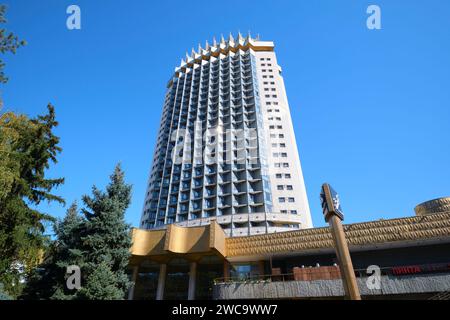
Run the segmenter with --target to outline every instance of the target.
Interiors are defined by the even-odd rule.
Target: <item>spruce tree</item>
[[[130,284],[126,271],[130,255],[129,250],[131,245],[130,226],[124,222],[125,212],[131,202],[131,185],[126,184],[124,180],[124,174],[119,163],[110,177],[110,182],[104,192],[93,186],[92,196],[84,196],[83,201],[85,205],[83,212],[86,218],[84,234],[82,238],[85,263],[82,272],[84,276],[82,286],[78,296],[82,299],[124,299]]]
[[[27,299],[52,299],[63,300],[74,299],[78,296],[76,290],[69,290],[66,285],[67,273],[67,267],[73,265],[83,266],[83,254],[80,248],[82,247],[81,236],[84,226],[84,219],[77,213],[79,212],[75,201],[69,208],[64,219],[58,221],[54,226],[55,235],[57,239],[53,243],[47,253],[43,263],[31,273],[23,293],[22,298]]]
[[[81,237],[84,231],[85,225],[84,226],[85,221],[78,213],[78,209],[75,201],[68,210],[64,219],[55,225],[55,233],[57,237],[56,245],[55,266],[58,275],[56,283],[54,286],[55,291],[50,298],[53,299],[62,300],[73,299],[77,297],[77,292],[73,289],[69,290],[66,285],[67,275],[67,268],[72,265],[77,265],[82,269],[84,265],[84,261]]]

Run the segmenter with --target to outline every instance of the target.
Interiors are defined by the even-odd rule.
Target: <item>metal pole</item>
[[[359,289],[357,285],[356,279],[347,243],[345,237],[345,235],[341,221],[339,217],[335,215],[331,215],[329,222],[335,246],[337,256],[340,266],[344,289],[346,297],[351,300],[361,300]]]

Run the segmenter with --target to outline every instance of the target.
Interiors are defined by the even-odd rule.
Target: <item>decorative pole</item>
[[[345,294],[347,299],[354,300],[361,300],[359,289],[357,285],[356,279],[345,235],[341,221],[344,219],[343,213],[340,204],[339,196],[329,184],[326,183],[322,185],[321,201],[324,217],[326,222],[329,223],[335,247],[337,257],[341,272]]]

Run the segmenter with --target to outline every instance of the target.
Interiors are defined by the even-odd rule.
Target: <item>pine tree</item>
[[[86,278],[85,284],[80,291],[80,298],[90,300],[120,300],[124,298],[123,284],[119,278],[117,272],[113,272],[111,268],[111,261],[104,260],[93,268],[91,268],[91,273]]]
[[[11,296],[16,297],[20,292],[21,286],[20,282],[23,272],[28,272],[41,260],[43,252],[48,247],[49,239],[44,233],[46,223],[54,221],[54,218],[31,207],[45,201],[53,201],[64,203],[62,198],[52,194],[52,190],[64,182],[63,178],[51,179],[46,178],[46,171],[49,167],[51,162],[56,163],[56,155],[61,152],[59,145],[59,138],[53,134],[53,130],[58,124],[55,119],[55,113],[53,105],[48,105],[48,113],[33,119],[20,115],[8,112],[0,116],[0,185],[5,187],[0,194],[0,281]]]
[[[84,261],[81,237],[84,231],[85,225],[84,226],[85,221],[78,213],[77,204],[74,202],[68,210],[64,220],[55,225],[55,233],[57,237],[56,246],[55,268],[58,272],[58,276],[55,286],[54,284],[55,293],[50,297],[51,299],[64,300],[73,299],[77,297],[77,293],[74,289],[70,290],[68,289],[66,284],[67,274],[67,268],[72,265],[76,265],[83,269]]]
[[[86,275],[83,279],[82,288],[79,293],[80,299],[123,299],[129,287],[130,283],[126,274],[126,270],[130,256],[129,249],[131,245],[130,226],[124,222],[125,212],[131,202],[131,185],[126,184],[124,180],[124,174],[119,164],[110,178],[110,182],[106,188],[106,193],[93,186],[92,196],[84,196],[83,201],[86,208],[82,210],[86,218],[85,229],[82,238],[85,263],[82,274]]]
[[[71,265],[77,265],[81,268],[83,264],[83,252],[78,248],[82,248],[81,237],[84,226],[84,220],[78,213],[78,209],[75,201],[69,208],[64,219],[57,222],[54,226],[55,234],[57,238],[52,244],[43,263],[31,273],[23,293],[22,298],[27,299],[53,299],[62,300],[75,299],[77,292],[74,290],[69,290],[66,285],[67,272],[67,267]]]
[[[9,52],[15,54],[17,50],[20,46],[23,46],[27,43],[23,40],[19,40],[18,36],[11,32],[10,32],[3,28],[0,28],[0,53],[5,54],[3,53]],[[7,83],[8,79],[4,73],[3,68],[4,70],[5,64],[1,58],[0,61],[0,83]],[[0,6],[0,24],[6,23],[7,21],[5,16],[6,12],[6,6],[2,4]],[[0,96],[0,108],[4,105],[1,97]]]

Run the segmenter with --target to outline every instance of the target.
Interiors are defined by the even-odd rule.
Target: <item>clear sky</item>
[[[11,0],[6,2],[9,6],[7,27],[28,41],[28,46],[5,58],[10,82],[1,88],[6,108],[31,115],[46,112],[46,103],[53,102],[60,125],[56,131],[61,138],[62,153],[58,164],[49,170],[49,176],[66,178],[66,183],[56,191],[70,203],[88,192],[93,184],[103,187],[117,162],[121,161],[128,181],[133,184],[133,200],[125,218],[133,225],[138,226],[167,82],[186,51],[222,34],[252,31],[263,39],[274,41],[279,62],[282,67],[301,159],[314,225],[324,226],[319,199],[320,187],[323,182],[330,182],[340,194],[346,223],[413,215],[413,207],[424,200],[450,195],[450,1],[446,0],[385,0],[230,1],[58,0]],[[66,8],[71,4],[80,5],[82,29],[69,31],[66,27]],[[382,14],[382,30],[368,30],[366,8],[371,4],[379,4]],[[42,207],[54,216],[62,216],[67,209],[55,204]]]

